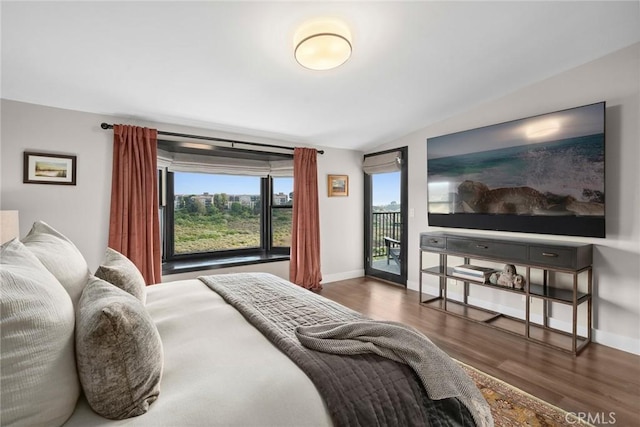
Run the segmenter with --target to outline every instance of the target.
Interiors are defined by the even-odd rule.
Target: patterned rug
[[[461,362],[457,361],[474,381],[489,404],[496,427],[510,427],[533,426],[539,427],[556,426],[592,426],[574,415],[548,403],[502,381]]]

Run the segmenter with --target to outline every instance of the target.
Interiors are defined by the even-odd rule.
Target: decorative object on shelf
[[[348,175],[328,175],[328,197],[341,196],[348,196]]]
[[[513,283],[514,287],[518,287],[519,289],[524,290],[524,287],[526,283],[526,280],[523,275],[519,274],[518,274],[514,277],[514,281]]]
[[[42,184],[76,185],[76,156],[72,155],[67,155],[31,152],[24,151],[23,183]]]
[[[493,284],[498,285],[515,288],[519,288],[520,290],[524,290],[524,286],[527,280],[521,275],[516,273],[516,267],[512,264],[506,264],[504,267],[502,272],[494,272],[489,278],[489,282]]]

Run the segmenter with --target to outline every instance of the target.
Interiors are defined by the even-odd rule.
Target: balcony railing
[[[383,258],[387,256],[387,249],[384,242],[384,237],[389,237],[397,240],[401,240],[402,230],[402,217],[401,212],[374,212],[372,215],[372,255],[374,260]]]

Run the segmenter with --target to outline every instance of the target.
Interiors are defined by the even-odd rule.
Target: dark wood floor
[[[399,321],[417,328],[452,357],[513,385],[529,393],[568,411],[578,413],[587,413],[594,424],[625,426],[640,426],[640,357],[592,342],[578,357],[525,340],[514,335],[446,314],[420,305],[417,292],[370,278],[358,278],[326,284],[320,294],[375,319]]]

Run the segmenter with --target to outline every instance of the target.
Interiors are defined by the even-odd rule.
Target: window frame
[[[269,218],[269,224],[270,230],[268,235],[269,237],[269,248],[273,253],[290,255],[290,246],[273,246],[273,209],[282,210],[290,210],[293,214],[293,205],[278,205],[274,204],[274,191],[273,178],[283,178],[281,177],[270,177],[269,182],[269,198],[270,196],[269,205],[269,210],[268,214]],[[293,187],[292,190],[293,193]]]
[[[252,264],[266,261],[272,256],[278,256],[275,260],[286,258],[290,255],[290,247],[273,247],[272,210],[273,206],[273,177],[269,176],[260,178],[261,213],[260,222],[260,247],[223,250],[183,254],[175,254],[174,230],[175,212],[174,203],[175,197],[174,172],[166,171],[165,176],[165,188],[164,227],[163,231],[164,238],[162,263],[167,265],[187,261],[208,261],[215,262],[221,260],[231,261],[235,258],[240,260],[249,256],[255,256],[255,262],[245,260],[239,264]],[[292,210],[292,206],[280,206],[276,208],[288,208]],[[206,268],[213,267],[209,264]]]

